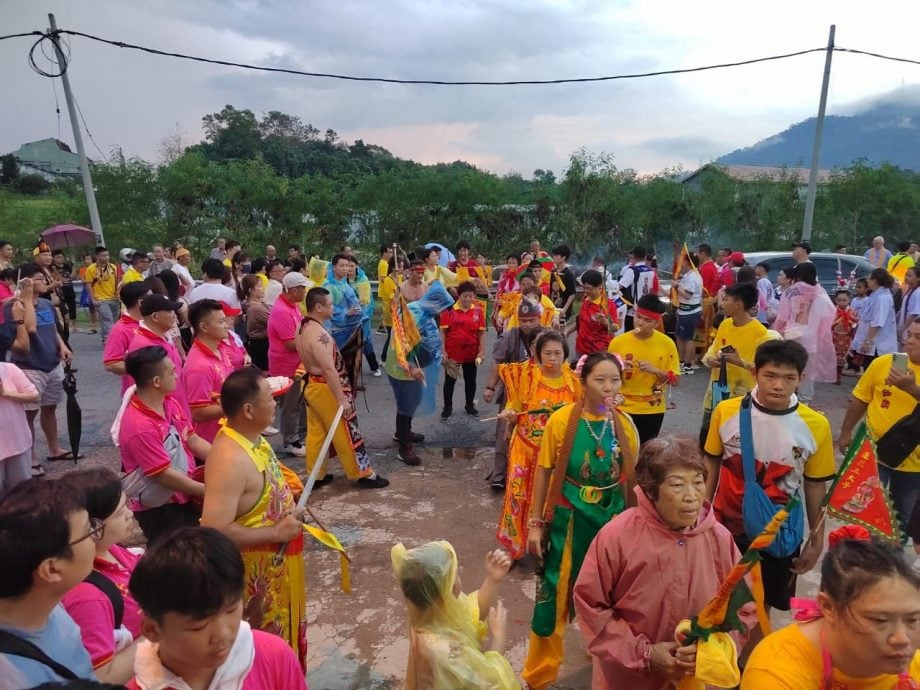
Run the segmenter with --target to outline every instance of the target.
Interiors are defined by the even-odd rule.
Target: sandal
[[[50,462],[59,461],[78,460],[85,457],[82,453],[75,458],[74,457],[72,451],[64,451],[58,455],[52,456],[47,456],[46,460]]]
[[[44,468],[40,465],[32,465],[31,469],[33,478],[37,478],[45,476],[45,472]]]

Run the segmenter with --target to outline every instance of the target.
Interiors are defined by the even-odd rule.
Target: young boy
[[[139,644],[135,664],[135,678],[127,684],[127,689],[200,687],[241,690],[306,690],[305,679],[295,654],[282,638],[252,628],[242,620],[243,561],[238,549],[230,539],[212,528],[187,527],[175,531],[169,539],[153,544],[136,566],[128,588],[143,611],[142,631],[145,641]]]
[[[850,292],[846,289],[840,289],[835,292],[834,299],[836,307],[836,313],[832,328],[832,336],[835,350],[837,375],[836,385],[841,385],[841,378],[843,370],[847,363],[847,356],[850,350],[857,321],[856,314],[850,305],[851,299]]]

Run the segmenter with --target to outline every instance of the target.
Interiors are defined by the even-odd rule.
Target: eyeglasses
[[[103,520],[96,518],[90,518],[90,530],[87,534],[68,544],[69,547],[73,546],[87,539],[90,539],[95,542],[101,540],[104,534],[105,528],[105,523]]]

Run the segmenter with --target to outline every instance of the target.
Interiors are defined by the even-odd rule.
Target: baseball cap
[[[181,248],[176,251],[175,256],[177,259],[186,256],[190,255],[190,251],[189,250],[185,248]]]
[[[528,299],[521,299],[518,309],[518,318],[536,318],[540,316],[542,312],[542,306]]]
[[[282,282],[283,288],[287,290],[298,287],[312,287],[313,285],[307,278],[297,271],[291,271],[284,276]]]
[[[164,311],[178,311],[182,306],[180,302],[174,302],[164,295],[155,293],[145,296],[141,301],[140,310],[141,316],[147,316],[154,313]]]
[[[241,308],[235,307],[224,301],[220,301],[221,307],[225,315],[225,316],[234,317],[240,315],[242,312]]]
[[[745,259],[744,252],[736,251],[731,253],[729,260],[731,263],[741,265],[744,263]]]

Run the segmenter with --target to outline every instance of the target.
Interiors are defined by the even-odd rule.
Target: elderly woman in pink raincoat
[[[698,614],[716,593],[720,584],[741,556],[729,531],[717,522],[711,506],[704,498],[707,470],[695,438],[662,436],[645,443],[639,454],[636,471],[638,505],[617,516],[600,531],[590,547],[574,588],[574,605],[593,664],[592,690],[657,690],[696,674],[696,645],[683,646],[676,641],[679,623]],[[757,622],[753,602],[741,608],[740,617],[749,630]],[[734,660],[743,640],[733,635],[735,646],[728,656]]]
[[[810,404],[814,396],[814,382],[832,383],[837,381],[836,354],[833,341],[833,326],[836,316],[836,307],[823,287],[817,281],[816,269],[813,263],[804,262],[797,265],[794,270],[795,283],[784,291],[780,299],[777,317],[772,327],[787,340],[795,340],[805,347],[809,357],[798,392],[799,399],[806,404]]]

